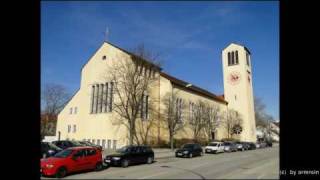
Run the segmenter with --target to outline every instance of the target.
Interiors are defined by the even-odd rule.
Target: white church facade
[[[146,115],[146,122],[150,116],[155,120],[154,127],[151,128],[147,138],[152,142],[163,141],[168,142],[169,138],[168,129],[163,125],[164,119],[162,115],[166,108],[163,100],[165,95],[172,92],[177,92],[177,96],[187,105],[182,112],[186,125],[193,114],[190,111],[194,103],[200,100],[212,105],[219,106],[222,115],[232,109],[238,112],[242,120],[241,126],[242,130],[240,134],[235,135],[234,138],[244,141],[256,142],[256,130],[254,112],[254,105],[250,51],[245,47],[238,44],[232,43],[222,51],[222,64],[223,72],[224,92],[224,96],[219,96],[206,90],[174,77],[164,72],[160,69],[151,73],[155,80],[151,91],[146,98],[145,103],[147,108],[148,105],[158,109],[160,113],[154,114]],[[107,82],[102,77],[102,73],[107,73],[114,62],[119,61],[119,56],[126,56],[130,58],[130,52],[116,46],[108,42],[104,42],[101,46],[81,69],[81,80],[80,87],[64,108],[58,115],[56,133],[57,138],[62,139],[87,140],[97,144],[101,145],[105,148],[119,148],[129,143],[128,135],[129,133],[126,127],[118,124],[113,121],[117,116],[113,109],[113,102],[117,100],[114,91],[114,82]],[[187,125],[175,135],[175,139],[192,139],[192,129]],[[214,139],[220,140],[229,137],[225,127],[219,125],[213,133]],[[147,102],[151,99],[155,100],[153,104]],[[148,113],[147,110],[143,113]]]

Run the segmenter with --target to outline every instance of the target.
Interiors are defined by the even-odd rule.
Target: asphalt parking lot
[[[172,156],[170,157],[156,158],[154,163],[149,165],[145,164],[130,166],[128,168],[116,167],[108,167],[98,172],[93,171],[87,172],[81,172],[68,175],[63,179],[236,179],[279,179],[279,146],[275,146],[271,148],[258,149],[240,152],[213,154],[206,154],[201,157],[195,157],[191,159],[187,158],[177,158]],[[42,177],[42,179],[52,179],[54,178]]]

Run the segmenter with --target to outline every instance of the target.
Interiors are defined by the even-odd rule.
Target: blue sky
[[[143,2],[41,2],[41,85],[48,83],[55,83],[64,85],[72,95],[80,86],[80,69],[100,46],[104,42],[104,30],[109,27],[109,41],[114,44],[125,49],[131,49],[142,43],[152,51],[159,52],[164,63],[163,67],[164,71],[176,77],[208,90],[216,94],[223,94],[223,83],[221,57],[221,51],[231,42],[243,44],[249,48],[251,52],[254,94],[262,99],[266,105],[266,111],[275,117],[275,119],[279,119],[279,21],[278,2],[229,1],[223,2],[204,1],[168,2],[153,1]]]

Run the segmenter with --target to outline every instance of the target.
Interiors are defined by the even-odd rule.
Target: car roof
[[[70,149],[75,150],[86,149],[96,149],[94,147],[88,146],[77,146],[75,147],[70,147],[66,149]]]

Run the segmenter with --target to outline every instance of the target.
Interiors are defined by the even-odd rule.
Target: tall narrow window
[[[74,107],[74,114],[77,114],[77,107]]]
[[[104,150],[106,147],[106,140],[104,138],[102,141],[102,146]]]
[[[95,95],[95,85],[92,86],[91,102],[91,113],[94,113],[95,111],[94,105],[95,103],[95,97],[94,99]]]
[[[107,148],[110,149],[111,149],[111,141],[112,140],[108,139]]]
[[[235,64],[238,64],[239,63],[238,58],[238,51],[235,51],[236,60]]]
[[[145,119],[148,119],[148,101],[149,97],[150,96],[146,95],[145,102]]]
[[[73,133],[77,132],[76,131],[76,125],[73,125]]]
[[[98,101],[99,89],[99,85],[96,85],[96,89],[95,98],[95,105],[94,103],[95,108],[95,112],[93,113],[97,113],[98,111]]]
[[[113,111],[112,110],[113,95],[113,87],[114,83],[112,81],[110,84],[110,93],[109,106],[108,104],[109,108],[109,112]]]
[[[103,95],[103,91],[104,85],[102,84],[100,84],[99,97],[98,96],[99,101],[98,106],[98,113],[101,113],[102,111],[102,105],[103,101],[102,103]]]
[[[248,66],[250,66],[249,61],[249,56],[247,52],[246,55],[246,61]]]
[[[115,150],[117,146],[117,140],[113,140],[113,149]]]
[[[70,108],[70,114],[72,114],[72,108]]]
[[[105,86],[105,100],[104,104],[105,102],[105,107],[104,112],[108,112],[108,92],[109,88],[108,87],[108,83],[106,83]]]
[[[71,131],[71,125],[68,125],[68,133],[72,132]]]
[[[230,67],[231,63],[231,55],[229,51],[228,53],[228,64]]]
[[[97,140],[97,145],[100,145],[100,139]]]
[[[104,91],[105,85],[103,84],[101,84],[101,88],[100,103],[100,107],[99,111],[100,113],[103,112],[104,106],[104,95],[105,89]]]
[[[231,55],[231,63],[232,65],[235,64],[234,52],[232,52]]]

